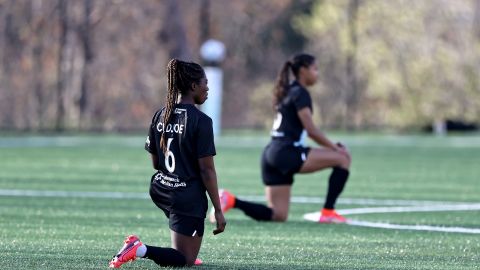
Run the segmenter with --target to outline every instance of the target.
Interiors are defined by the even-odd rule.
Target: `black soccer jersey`
[[[172,213],[205,218],[208,204],[206,196],[206,189],[202,182],[198,159],[204,157],[216,155],[212,125],[212,121],[207,115],[200,111],[193,104],[177,104],[170,121],[165,127],[162,122],[164,109],[157,111],[152,120],[148,136],[145,145],[145,149],[152,154],[157,155],[159,159],[158,172],[153,175],[150,193],[155,204],[164,210],[166,214]],[[165,131],[165,138],[167,147],[165,153],[161,149],[160,144],[161,134]]]
[[[271,132],[272,140],[275,141],[279,140],[297,145],[303,144],[306,133],[297,113],[300,110],[306,107],[310,108],[312,111],[312,101],[309,92],[296,81],[294,81],[289,87],[288,93],[278,105],[276,118],[273,124],[273,127]]]

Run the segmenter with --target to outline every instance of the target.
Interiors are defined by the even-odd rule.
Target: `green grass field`
[[[141,197],[147,195],[150,176],[153,172],[148,155],[143,149],[144,136],[113,136],[41,137],[11,136],[0,137],[0,216],[0,269],[106,269],[111,256],[120,248],[125,235],[135,233],[147,244],[168,246],[170,242],[168,224],[162,212],[148,199]],[[456,233],[414,230],[398,230],[340,225],[322,225],[303,220],[303,214],[320,210],[321,203],[292,203],[288,223],[259,223],[251,220],[235,209],[226,214],[228,223],[226,232],[214,237],[210,232],[214,225],[207,224],[203,245],[199,256],[205,262],[201,269],[480,269],[480,234]],[[337,209],[391,206],[385,200],[425,201],[480,204],[480,136],[456,136],[441,138],[422,136],[364,135],[338,135],[332,137],[348,143],[353,156],[351,177]],[[238,135],[230,134],[218,140],[216,162],[220,185],[241,196],[262,196],[263,192],[260,176],[259,157],[267,138],[253,134]],[[444,226],[480,229],[480,211],[457,211],[378,213],[351,215],[352,219],[408,225]],[[296,177],[292,196],[318,199],[324,196],[329,171]],[[150,260],[138,260],[134,263],[123,265],[122,269],[158,269]],[[96,196],[107,192],[117,192],[132,198],[116,198]],[[348,199],[376,199],[376,205],[365,205],[358,200],[349,202]],[[19,194],[13,196],[13,190],[33,191],[33,195]],[[48,196],[40,196],[37,191],[59,191]]]

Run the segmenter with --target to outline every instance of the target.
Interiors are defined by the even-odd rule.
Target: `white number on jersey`
[[[273,123],[273,130],[278,130],[276,129],[280,128],[282,121],[282,114],[279,112],[278,111],[275,119]]]
[[[170,173],[173,173],[175,169],[175,157],[172,151],[170,151],[170,146],[173,140],[173,138],[169,138],[167,142],[167,149],[165,157],[165,165],[167,169]]]

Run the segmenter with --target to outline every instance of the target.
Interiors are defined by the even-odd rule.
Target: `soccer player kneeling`
[[[217,222],[217,226],[213,233],[217,234],[224,231],[226,222],[222,212],[213,157],[216,153],[214,142],[212,126],[212,120],[196,108],[194,104],[203,104],[208,96],[207,80],[203,69],[199,64],[172,59],[168,65],[168,92],[165,107],[155,113],[150,126],[145,148],[151,155],[153,166],[157,171],[151,178],[150,193],[151,199],[165,214],[169,221],[171,236],[172,247],[157,247],[143,244],[137,236],[131,235],[126,238],[124,245],[111,261],[109,267],[116,268],[129,261],[134,261],[137,257],[150,259],[161,266],[189,266],[200,263],[197,257],[201,244],[204,231],[204,222],[208,206],[206,191],[208,193],[214,209],[213,215]]]
[[[274,103],[276,115],[271,134],[271,141],[265,148],[262,155],[261,167],[263,182],[266,187],[266,195],[268,202],[268,206],[239,199],[225,189],[220,192],[223,213],[232,208],[238,208],[253,219],[260,221],[285,221],[288,217],[291,189],[294,179],[294,175],[298,173],[310,173],[332,167],[332,172],[330,176],[326,199],[318,223],[343,223],[347,220],[335,211],[335,202],[343,190],[349,176],[349,170],[351,159],[349,151],[340,143],[332,143],[314,124],[312,118],[312,102],[308,87],[314,85],[318,78],[318,72],[314,57],[307,54],[298,54],[291,60],[286,62],[280,72],[276,84],[274,94]],[[311,148],[304,145],[306,134],[323,148]],[[290,70],[296,79],[290,83],[289,78]],[[215,221],[215,216],[213,211],[210,217],[211,222]]]

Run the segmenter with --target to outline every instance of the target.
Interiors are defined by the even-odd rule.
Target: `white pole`
[[[204,61],[207,63],[204,68],[208,82],[209,91],[208,98],[205,103],[201,106],[201,110],[209,116],[211,117],[213,124],[213,131],[215,137],[220,135],[221,131],[221,117],[223,82],[223,72],[219,65],[225,57],[225,47],[223,43],[214,39],[209,39],[200,47],[200,53]]]
[[[218,67],[204,67],[205,72],[208,80],[208,85],[209,89],[208,94],[208,98],[205,103],[201,106],[201,110],[209,116],[211,117],[213,124],[213,131],[215,137],[221,135],[221,124],[222,102],[222,93],[223,73],[222,69]]]
[[[447,134],[446,124],[444,120],[440,118],[437,118],[433,123],[433,131],[435,135],[439,136],[443,136]]]

